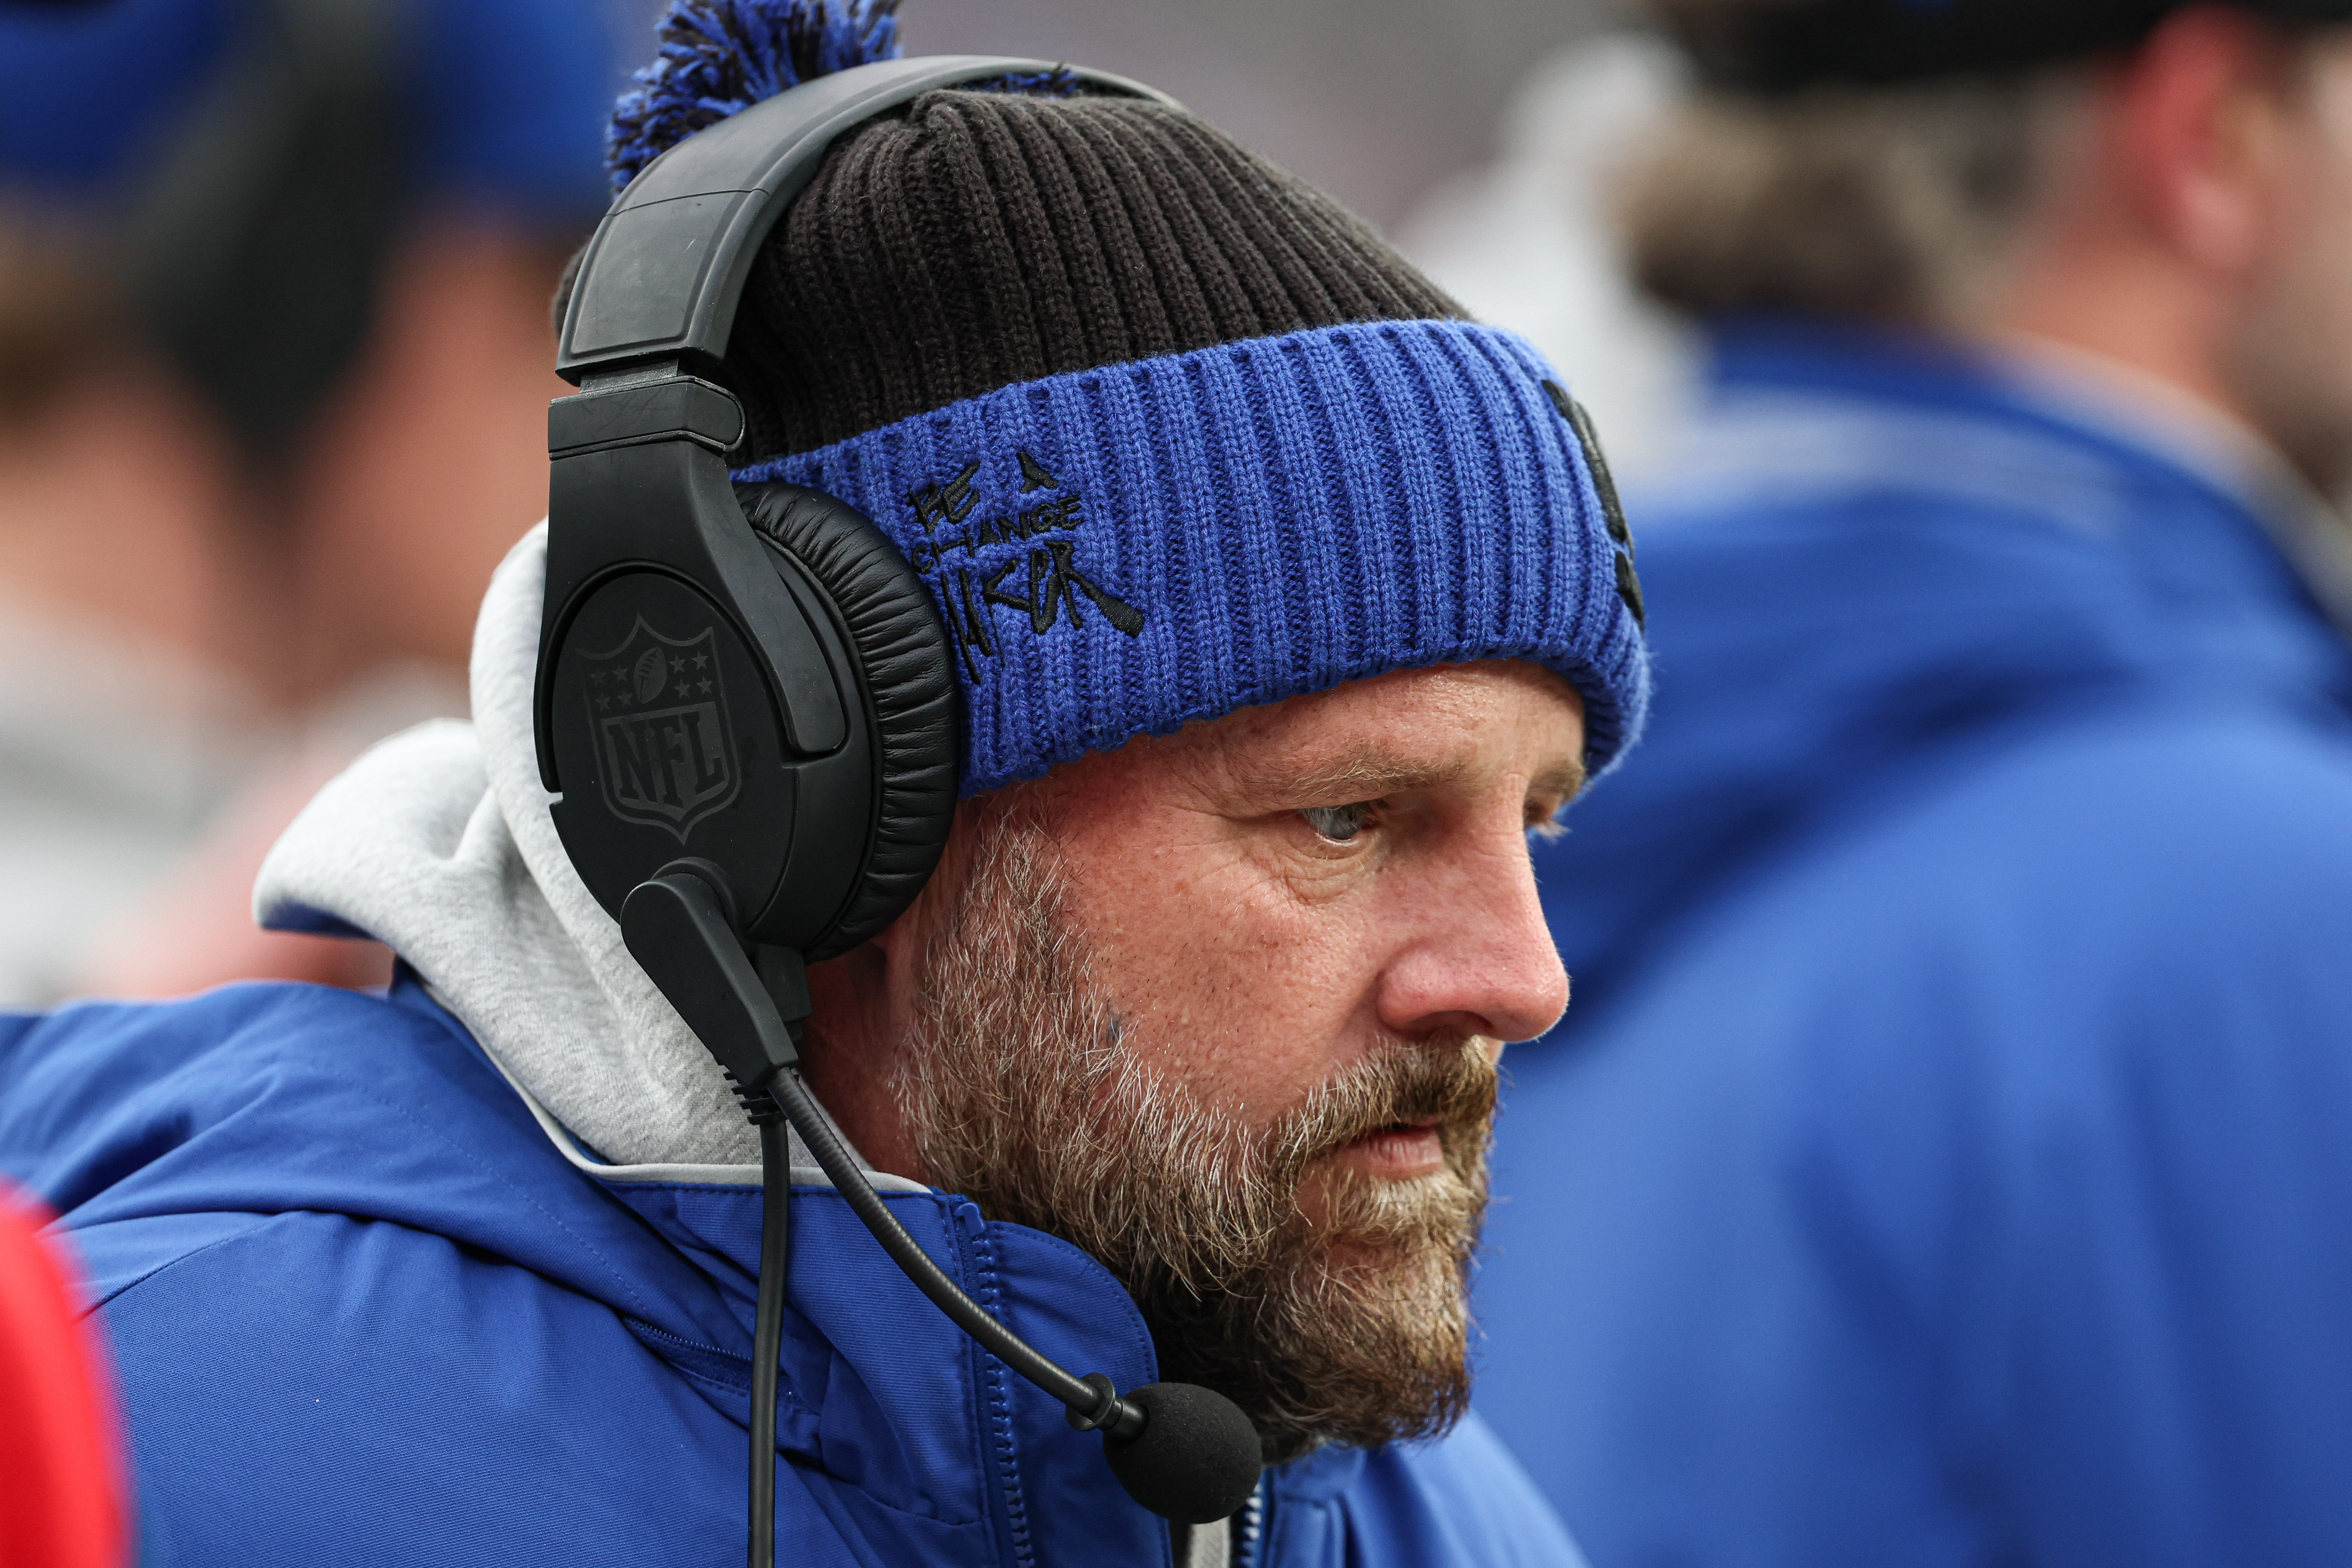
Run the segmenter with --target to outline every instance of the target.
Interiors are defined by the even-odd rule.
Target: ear
[[[2273,32],[2237,10],[2193,5],[2162,23],[2121,70],[2116,150],[2132,203],[2158,240],[2189,265],[2210,277],[2235,279],[2259,268],[2273,247],[2286,181],[2292,63],[2287,45]]]

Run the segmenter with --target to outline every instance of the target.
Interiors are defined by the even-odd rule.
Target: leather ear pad
[[[876,746],[878,798],[872,847],[865,876],[833,930],[804,955],[813,961],[847,951],[884,929],[911,902],[937,865],[953,818],[959,782],[962,719],[951,646],[931,595],[909,563],[875,525],[853,507],[822,492],[781,482],[736,486],[745,516],[768,546],[793,559],[826,594],[857,662]]]

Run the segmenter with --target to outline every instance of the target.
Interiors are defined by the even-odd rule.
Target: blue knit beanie
[[[980,795],[1131,739],[1396,668],[1521,658],[1562,674],[1584,701],[1588,770],[1604,772],[1639,732],[1649,687],[1631,545],[1588,423],[1533,347],[1472,321],[1350,214],[1180,109],[1087,95],[1051,77],[929,96],[840,140],[762,250],[722,373],[751,416],[740,481],[784,480],[835,494],[872,517],[926,578],[956,643],[969,725],[961,792]],[[674,0],[660,58],[620,104],[609,146],[625,176],[692,131],[814,75],[898,51],[889,0]]]

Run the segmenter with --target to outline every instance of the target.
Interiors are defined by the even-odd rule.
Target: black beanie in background
[[[2158,25],[2195,0],[1654,0],[1658,13],[1696,64],[1702,80],[1716,89],[1776,98],[1823,86],[1888,86],[1965,74],[2007,72],[2077,60],[2136,47]],[[2276,26],[2294,27],[2352,22],[2352,0],[2219,0],[2220,4]]]

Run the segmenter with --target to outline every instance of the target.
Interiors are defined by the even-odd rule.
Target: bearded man
[[[1051,77],[929,94],[843,135],[764,245],[724,371],[751,416],[737,479],[818,487],[863,509],[941,598],[962,684],[961,797],[939,870],[880,935],[811,969],[805,1079],[896,1215],[970,1295],[1049,1355],[1129,1387],[1164,1374],[1223,1392],[1249,1416],[1271,1469],[1233,1518],[1174,1531],[1118,1491],[1097,1439],[965,1339],[885,1258],[820,1172],[796,1157],[774,1524],[786,1563],[1569,1563],[1574,1548],[1466,1405],[1465,1268],[1479,1223],[1500,1043],[1548,1029],[1568,996],[1529,873],[1527,838],[1631,741],[1646,700],[1637,584],[1580,414],[1531,350],[1461,315],[1353,217],[1169,103],[1078,93]],[[144,1537],[155,1560],[215,1563],[713,1563],[739,1552],[761,1213],[756,1141],[712,1058],[634,960],[559,840],[533,746],[533,690],[549,545],[542,528],[515,548],[484,600],[473,663],[474,717],[389,742],[320,795],[271,856],[257,897],[271,924],[375,935],[403,961],[388,996],[256,985],[161,1007],[80,1006],[0,1032],[0,1163],[57,1207],[79,1246],[116,1356]],[[615,126],[619,174],[718,116],[734,88],[814,70],[811,34],[887,54],[887,7],[682,5]]]

